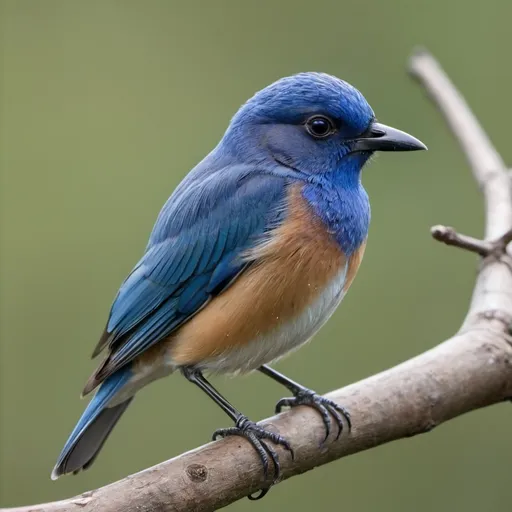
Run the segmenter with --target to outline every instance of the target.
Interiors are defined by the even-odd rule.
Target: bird
[[[281,476],[277,445],[293,458],[293,448],[286,438],[255,423],[231,404],[208,380],[211,374],[238,375],[258,371],[284,386],[293,396],[279,400],[275,410],[302,405],[313,407],[322,416],[325,442],[335,423],[339,438],[345,423],[350,430],[350,414],[345,408],[274,370],[268,365],[309,341],[331,316],[351,286],[365,252],[370,220],[370,201],[361,181],[361,171],[375,152],[426,150],[426,146],[413,136],[379,122],[363,94],[348,82],[323,72],[302,72],[281,78],[257,92],[241,106],[230,121],[219,143],[179,183],[158,215],[142,257],[120,287],[110,309],[107,324],[92,356],[105,355],[83,389],[83,395],[96,391],[62,449],[51,475],[52,479],[90,468],[116,423],[143,386],[173,373],[179,373],[209,396],[233,421],[233,426],[214,431],[213,440],[234,435],[244,437],[258,453],[263,467],[263,482],[259,494],[250,497],[260,499]]]

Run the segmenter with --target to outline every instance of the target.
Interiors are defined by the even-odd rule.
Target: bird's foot
[[[338,428],[336,439],[339,439],[344,427],[343,419],[346,421],[349,431],[351,427],[351,420],[349,412],[343,407],[333,401],[319,395],[313,391],[302,387],[296,390],[293,397],[281,399],[276,405],[275,412],[280,413],[283,407],[295,407],[301,405],[309,406],[318,411],[322,418],[325,428],[325,436],[322,443],[326,441],[331,431],[332,423],[331,417],[333,418]]]
[[[248,499],[255,500],[260,499],[267,494],[271,486],[278,482],[281,472],[278,453],[275,450],[267,441],[271,441],[273,444],[281,446],[290,452],[293,461],[294,457],[294,453],[288,441],[279,434],[266,430],[255,423],[249,420],[246,416],[240,415],[236,422],[234,427],[222,428],[215,431],[212,437],[213,440],[235,435],[246,438],[252,445],[258,453],[263,467],[264,477],[266,482],[269,474],[270,459],[274,468],[272,482],[268,487],[262,489],[255,495],[250,495]]]

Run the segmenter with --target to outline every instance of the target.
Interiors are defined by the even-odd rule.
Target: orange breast
[[[358,249],[351,254],[348,260],[347,272],[345,281],[344,286],[344,292],[347,292],[354,279],[356,275],[363,258],[366,246],[366,239],[359,247]]]
[[[224,353],[231,348],[243,346],[261,335],[273,330],[281,323],[289,321],[301,313],[323,291],[325,287],[344,267],[347,262],[345,256],[333,238],[328,234],[322,221],[314,214],[303,198],[298,187],[293,187],[289,193],[287,219],[273,234],[269,241],[252,250],[250,256],[256,262],[236,280],[232,286],[214,299],[200,312],[174,334],[169,341],[170,357],[175,365],[192,365]],[[362,250],[359,257],[349,259],[347,271],[347,286],[352,281],[362,256]]]

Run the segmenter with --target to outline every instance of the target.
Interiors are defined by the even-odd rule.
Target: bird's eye
[[[314,116],[307,120],[305,127],[310,135],[316,138],[324,138],[328,136],[333,132],[334,128],[333,124],[328,118],[321,116]]]

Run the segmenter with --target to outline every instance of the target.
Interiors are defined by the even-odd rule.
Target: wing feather
[[[280,178],[247,172],[246,168],[236,168],[215,179],[193,182],[188,190],[180,188],[164,207],[156,223],[145,254],[122,285],[112,306],[106,329],[95,351],[95,355],[108,345],[108,355],[86,385],[83,393],[88,393],[109,376],[161,340],[166,338],[205,305],[211,297],[219,293],[239,275],[249,263],[240,257],[282,219],[287,184]]]

